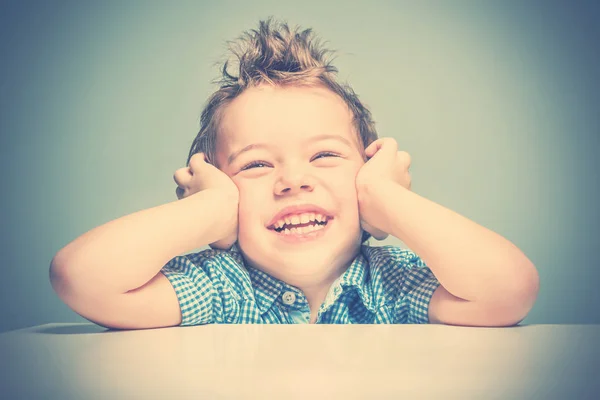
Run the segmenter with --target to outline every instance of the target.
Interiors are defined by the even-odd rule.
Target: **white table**
[[[532,325],[509,328],[481,328],[434,325],[213,325],[130,331],[110,331],[93,324],[49,324],[0,334],[0,399],[234,399],[245,398],[268,399],[422,399],[577,399],[600,398],[600,325]]]

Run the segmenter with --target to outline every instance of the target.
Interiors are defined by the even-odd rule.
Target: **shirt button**
[[[290,291],[288,291],[284,293],[282,297],[283,303],[287,305],[290,305],[294,303],[296,299],[296,294]]]

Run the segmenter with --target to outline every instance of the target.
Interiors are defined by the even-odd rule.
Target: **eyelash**
[[[254,161],[250,163],[241,168],[242,171],[255,168],[256,167],[263,165],[263,167],[266,163],[259,161]]]
[[[321,156],[332,157],[339,157],[339,154],[327,151],[325,151],[316,154],[311,161],[313,161],[319,158],[321,158]]]
[[[254,161],[250,163],[241,168],[242,171],[255,168],[261,166],[265,166],[267,163],[260,161]],[[339,157],[339,155],[331,152],[325,151],[326,152],[321,152],[315,155],[315,157],[310,161],[313,161],[317,159],[321,156],[334,157]]]

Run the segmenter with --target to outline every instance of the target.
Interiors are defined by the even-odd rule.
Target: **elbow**
[[[67,265],[70,264],[68,255],[64,247],[55,254],[50,263],[49,273],[49,277],[51,282],[62,280],[66,276],[67,272]]]
[[[67,295],[69,288],[68,270],[67,265],[62,254],[59,251],[53,258],[50,264],[49,271],[49,277],[50,283],[53,289],[62,300],[65,301],[65,296]]]
[[[515,279],[515,284],[512,290],[509,290],[505,298],[507,298],[503,326],[515,326],[522,322],[527,316],[533,307],[537,299],[540,287],[540,282],[539,275],[534,265],[530,263],[522,268],[520,276]]]
[[[507,327],[516,326],[525,319],[533,307],[538,296],[540,284],[538,272],[533,264],[529,264],[519,269],[519,274],[511,279],[511,283],[491,297],[478,303],[484,315],[482,325],[492,327]]]
[[[50,263],[49,272],[49,279],[52,286],[56,291],[56,285],[64,281],[65,271],[64,263],[61,255],[59,251],[53,258]]]
[[[66,256],[63,250],[61,250],[55,255],[51,261],[49,269],[49,279],[52,287],[59,297],[68,304],[67,300],[78,287],[80,290],[82,285],[86,280],[81,279],[80,274],[73,268],[74,264],[71,259]]]
[[[522,275],[518,280],[517,291],[515,296],[528,312],[533,306],[538,297],[540,286],[540,281],[539,274],[536,268],[532,263],[529,263],[521,269]]]

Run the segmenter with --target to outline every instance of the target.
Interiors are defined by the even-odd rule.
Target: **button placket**
[[[282,296],[282,300],[284,304],[289,305],[290,305],[294,304],[296,300],[296,296],[294,292],[288,291],[286,291]]]

